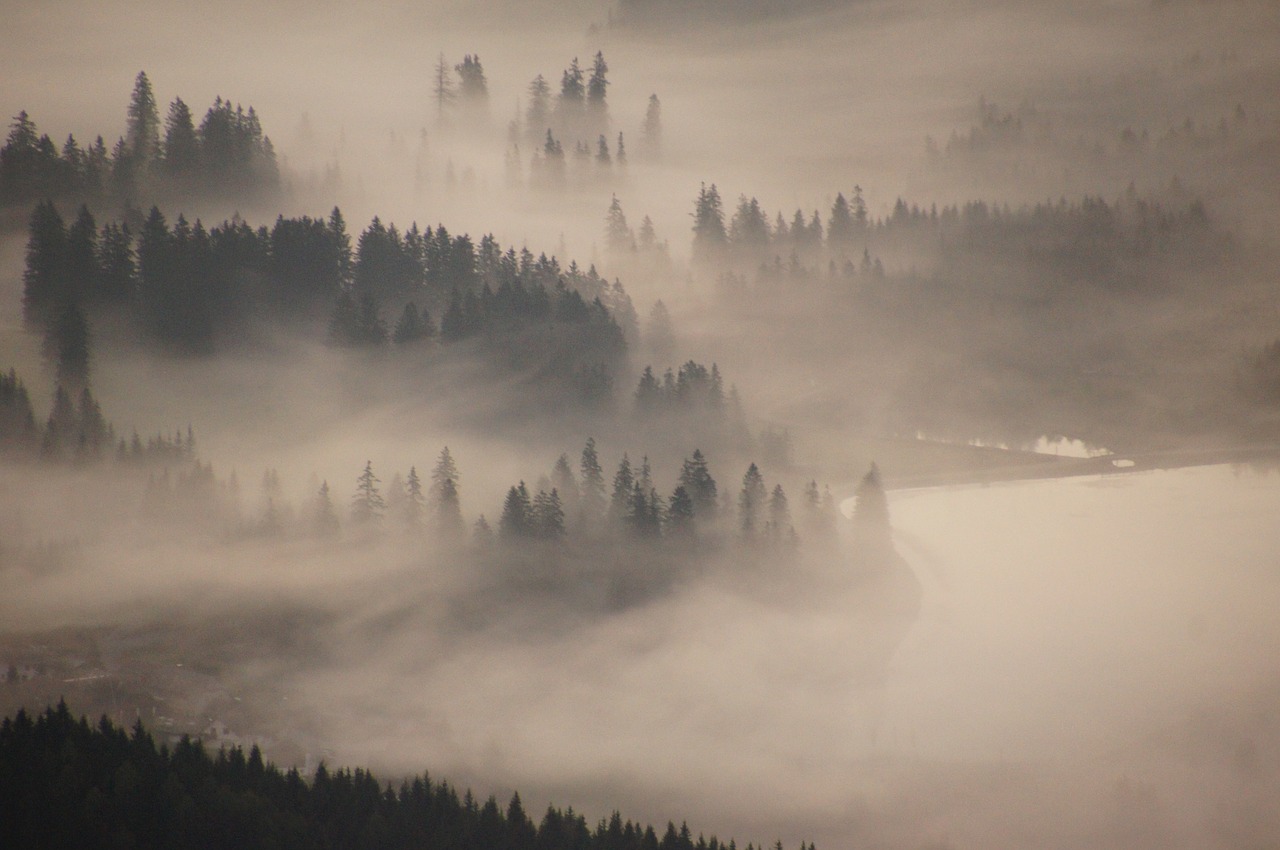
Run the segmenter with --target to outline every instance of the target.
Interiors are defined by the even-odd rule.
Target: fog
[[[53,145],[104,137],[106,178],[26,177],[18,155],[0,156],[0,378],[0,424],[0,704],[7,715],[66,697],[73,711],[264,751],[280,765],[363,765],[389,781],[426,769],[484,797],[519,792],[535,821],[548,804],[689,827],[739,844],[834,847],[1252,847],[1280,841],[1275,606],[1280,597],[1273,516],[1280,375],[1275,227],[1280,169],[1280,13],[1267,2],[906,3],[431,2],[128,5],[71,1],[6,8],[0,50],[0,109],[26,113]],[[253,110],[261,128],[239,123],[257,157],[217,172],[205,112],[217,97]],[[152,160],[129,150],[138,128],[127,112],[140,70],[154,88],[160,139]],[[81,203],[93,214],[96,271],[79,280],[72,255],[44,267],[41,245],[71,245]],[[596,54],[607,63],[607,94],[574,112],[557,97],[573,60],[591,78]],[[201,159],[182,173],[164,121],[175,96],[190,106]],[[111,294],[107,244],[117,221],[133,238],[129,283]],[[703,454],[719,490],[681,515],[676,488],[694,497],[693,450]],[[593,445],[602,471],[602,503],[591,507],[584,478]],[[471,57],[483,59],[483,98],[462,89]],[[530,80],[547,81],[549,113],[532,119]],[[79,393],[88,387],[111,429],[92,427]],[[40,205],[50,198],[60,237],[43,243]],[[377,476],[381,507],[360,491],[361,469]],[[431,317],[417,336],[402,310]],[[314,240],[287,256],[289,232]],[[611,500],[623,456],[632,470]]]

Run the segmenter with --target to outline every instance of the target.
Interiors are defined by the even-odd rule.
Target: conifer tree
[[[330,489],[326,479],[318,490],[314,511],[313,524],[316,535],[326,537],[336,535],[340,529],[340,521],[333,504]]]
[[[635,480],[628,457],[625,452],[613,479],[613,488],[609,506],[609,517],[612,524],[619,524],[628,514],[635,484]]]
[[[144,70],[140,71],[137,76],[127,116],[127,129],[126,142],[130,156],[140,173],[144,173],[158,159],[160,122],[156,100],[149,80]]]
[[[618,198],[614,194],[606,216],[605,240],[607,248],[611,253],[620,254],[634,252],[636,247],[635,239],[630,229]]]
[[[827,236],[829,245],[833,248],[840,248],[845,247],[852,241],[854,229],[854,222],[851,208],[842,193],[838,193],[834,201],[827,228]]]
[[[666,517],[667,528],[671,536],[676,537],[688,536],[694,532],[695,514],[693,501],[684,485],[677,485],[671,496],[667,506]]]
[[[859,484],[855,492],[855,503],[852,521],[860,542],[873,547],[891,546],[892,529],[890,523],[887,500],[878,466],[873,462],[870,468]]]
[[[693,231],[694,235],[693,248],[694,256],[701,261],[709,261],[717,256],[727,241],[722,202],[715,184],[708,187],[703,183],[695,204]]]
[[[586,102],[588,114],[593,127],[598,132],[603,132],[608,127],[607,96],[607,87],[609,83],[607,79],[608,67],[604,59],[602,52],[598,51],[593,60],[592,70],[586,88]]]
[[[380,480],[373,472],[371,462],[367,460],[366,467],[357,480],[357,491],[353,498],[352,511],[352,518],[355,523],[368,525],[380,522],[386,507],[385,502],[378,487]]]
[[[462,517],[458,484],[459,480],[459,472],[447,445],[442,450],[431,475],[431,501],[436,531],[443,536],[454,539],[460,538],[465,531],[465,524]]]
[[[526,485],[522,480],[518,485],[510,488],[505,499],[499,523],[499,536],[506,541],[513,541],[530,536],[533,526],[532,505]]]
[[[526,113],[525,123],[526,137],[529,142],[536,144],[542,140],[545,134],[551,127],[551,88],[541,73],[531,81],[527,90],[529,101]]]
[[[738,501],[740,529],[744,537],[750,538],[754,536],[761,526],[760,517],[765,505],[766,491],[763,478],[756,464],[751,463],[743,479],[743,485]]]
[[[653,93],[649,97],[641,132],[641,151],[645,160],[654,161],[660,158],[662,150],[662,132],[661,105],[657,94]]]
[[[705,456],[696,448],[691,458],[684,460],[678,482],[685,490],[691,502],[694,515],[704,522],[714,519],[718,505],[717,485],[710,473]]]
[[[188,177],[197,173],[199,166],[199,139],[195,129],[193,116],[190,109],[181,98],[175,98],[171,104],[167,115],[163,151],[163,164],[165,172],[172,177]]]
[[[540,539],[553,540],[562,539],[566,534],[564,513],[561,500],[557,490],[553,488],[548,492],[544,490],[540,490],[532,502],[532,521],[534,535]]]
[[[459,77],[458,96],[471,109],[483,109],[488,103],[488,93],[487,82],[483,68],[478,55],[467,54],[461,63],[453,66]]]
[[[436,105],[437,120],[442,121],[448,109],[456,101],[457,97],[449,67],[442,52],[436,64],[434,74],[433,94]]]
[[[50,201],[43,201],[36,205],[30,217],[26,250],[26,265],[23,275],[23,316],[29,327],[43,327],[56,318],[58,308],[67,294],[67,233],[63,219]]]
[[[423,488],[415,466],[411,466],[405,485],[405,496],[403,510],[405,526],[411,531],[420,531],[424,521],[426,506]]]
[[[769,518],[767,526],[770,538],[777,542],[787,541],[795,534],[787,498],[781,484],[776,484],[769,498],[768,510]]]
[[[604,515],[606,506],[606,493],[602,467],[599,462],[594,439],[589,437],[585,443],[580,462],[581,496],[581,511],[582,523],[588,527],[596,525]]]

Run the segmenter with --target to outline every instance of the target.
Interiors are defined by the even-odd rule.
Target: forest
[[[0,450],[0,846],[442,847],[457,850],[718,850],[834,847],[1266,847],[1276,842],[1280,700],[1265,660],[1279,650],[1270,519],[1280,443],[1280,293],[1275,286],[1280,148],[1280,18],[1267,2],[954,6],[943,3],[606,0],[253,5],[243,0],[208,9],[73,2],[10,11],[0,47]]]
[[[536,822],[525,810],[517,791],[504,807],[491,795],[482,804],[471,793],[425,773],[393,785],[360,768],[330,771],[322,762],[307,782],[294,767],[284,770],[265,760],[258,747],[222,749],[212,754],[200,741],[184,736],[172,744],[160,743],[139,723],[129,732],[104,717],[92,727],[84,716],[77,721],[64,702],[33,715],[21,711],[0,726],[0,835],[8,847],[82,848],[136,845],[160,848],[332,848],[509,848],[513,850],[713,850],[737,848],[736,842],[693,836],[687,824],[668,822],[661,839],[652,826],[623,820],[617,811],[591,828],[583,814],[551,806]]]

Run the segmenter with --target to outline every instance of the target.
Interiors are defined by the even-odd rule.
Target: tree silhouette
[[[357,480],[357,491],[353,498],[352,511],[352,520],[358,524],[371,525],[380,521],[385,510],[386,504],[377,485],[381,482],[373,472],[371,461],[367,461],[364,470]]]

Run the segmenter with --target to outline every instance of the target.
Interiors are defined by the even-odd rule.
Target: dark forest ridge
[[[33,718],[22,711],[0,724],[0,844],[8,848],[75,848],[133,846],[211,850],[218,848],[413,848],[427,850],[736,850],[736,842],[693,836],[687,825],[669,822],[661,839],[653,827],[623,820],[616,811],[592,830],[583,815],[550,805],[539,824],[530,819],[517,792],[503,811],[493,796],[480,804],[469,789],[460,797],[453,785],[425,774],[402,781],[397,788],[361,768],[331,771],[322,763],[308,780],[294,768],[284,772],[264,760],[256,744],[247,755],[239,746],[212,754],[198,741],[184,735],[172,744],[158,744],[139,721],[129,734],[103,717],[95,728],[83,717],[77,722],[64,702]]]

